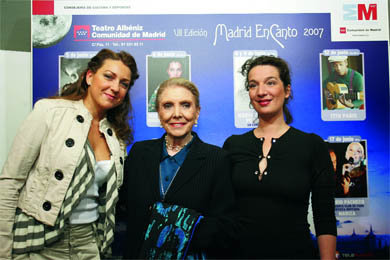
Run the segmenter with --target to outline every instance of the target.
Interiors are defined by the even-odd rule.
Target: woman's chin
[[[176,131],[167,131],[167,135],[171,138],[176,139],[183,139],[190,135],[191,131],[186,131],[177,129]]]

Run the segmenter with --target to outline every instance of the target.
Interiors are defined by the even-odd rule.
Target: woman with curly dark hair
[[[283,59],[271,56],[260,56],[247,60],[242,67],[242,73],[246,78],[246,90],[248,91],[251,104],[258,114],[258,125],[255,129],[241,135],[233,135],[225,141],[224,148],[230,152],[232,163],[232,180],[235,191],[240,218],[241,230],[237,243],[237,257],[244,259],[252,258],[261,259],[311,259],[319,257],[323,259],[335,259],[336,237],[336,225],[334,199],[334,177],[333,168],[325,142],[318,135],[306,133],[289,125],[292,121],[292,116],[287,106],[288,101],[292,98],[290,73],[288,65]],[[312,240],[307,219],[310,194],[312,205],[315,229],[318,242],[319,254],[315,250]]]

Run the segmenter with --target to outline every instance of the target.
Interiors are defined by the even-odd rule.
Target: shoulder
[[[197,145],[200,149],[202,151],[209,153],[221,154],[225,154],[225,151],[220,147],[212,144],[206,143],[202,141],[199,138],[199,142],[198,140]]]
[[[34,105],[34,110],[45,110],[50,109],[56,106],[57,100],[53,99],[39,99]]]
[[[294,127],[290,127],[290,135],[291,137],[298,138],[307,139],[308,141],[313,140],[319,139],[322,140],[320,136],[314,133],[310,132],[311,133],[303,131]]]
[[[313,152],[316,152],[312,150],[318,150],[320,146],[322,150],[326,145],[326,144],[324,140],[318,135],[314,133],[308,133],[293,127],[292,126],[286,135],[286,137],[283,137],[284,142],[282,143],[287,147],[294,147],[294,149],[301,151],[305,150]]]
[[[352,73],[354,74],[354,77],[362,77],[362,74],[356,70],[349,68],[349,71],[347,72]]]
[[[126,160],[126,164],[133,163],[140,163],[141,158],[155,158],[160,152],[161,154],[161,140],[159,139],[154,139],[150,140],[138,141],[132,144],[127,155]]]
[[[62,109],[66,109],[71,108],[78,109],[82,106],[81,101],[74,101],[62,99],[52,99],[46,98],[44,99],[38,100],[34,105],[34,109],[41,110],[45,110]]]
[[[353,77],[353,83],[356,84],[362,84],[363,78],[362,74],[355,70],[352,70],[351,68],[351,73],[352,71],[354,72]]]
[[[152,149],[158,147],[158,146],[161,142],[161,140],[159,139],[152,139],[150,140],[144,140],[135,142],[132,146],[130,150],[131,151],[139,151]]]
[[[312,147],[316,147],[320,145],[321,146],[325,144],[325,141],[318,135],[314,133],[310,133],[291,127],[291,128],[288,135],[288,142],[289,144],[293,143],[295,144],[297,148],[302,148],[307,147],[305,148]]]
[[[72,105],[74,101],[70,101],[61,99],[52,99],[44,98],[46,99],[41,99],[36,102],[31,113],[31,116],[35,117],[39,117],[43,120],[46,119],[51,118],[60,111],[64,111],[60,113],[66,112],[68,108],[74,106]]]
[[[196,135],[195,134],[195,139],[190,150],[191,151],[189,155],[199,157],[197,156],[204,157],[207,159],[216,160],[214,159],[226,157],[228,156],[227,152],[220,147],[209,143],[204,142]]]
[[[193,164],[194,163],[199,164],[201,161],[205,168],[203,169],[215,169],[212,171],[218,175],[219,170],[214,170],[217,169],[223,169],[222,172],[228,172],[228,168],[230,167],[231,159],[229,153],[225,150],[215,145],[203,142],[199,138],[192,144],[193,146],[190,150],[189,154],[187,156]],[[209,170],[204,170],[207,171]]]
[[[237,145],[241,144],[244,145],[249,142],[251,142],[251,139],[253,139],[253,130],[251,130],[249,131],[239,135],[232,135],[225,140],[223,147],[226,148],[231,145]]]
[[[77,101],[62,99],[55,99],[46,98],[38,100],[35,104],[35,106],[39,106],[56,107],[63,107],[63,106],[67,107],[71,107],[78,106],[78,103],[82,102],[81,101]]]

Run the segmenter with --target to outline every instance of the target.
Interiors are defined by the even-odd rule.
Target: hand
[[[343,191],[344,195],[347,195],[349,192],[350,185],[351,181],[349,176],[344,176],[342,180],[341,185],[343,187]]]

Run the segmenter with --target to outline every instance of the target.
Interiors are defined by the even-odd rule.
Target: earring
[[[254,108],[251,102],[249,104],[249,108],[251,109],[255,109]]]

